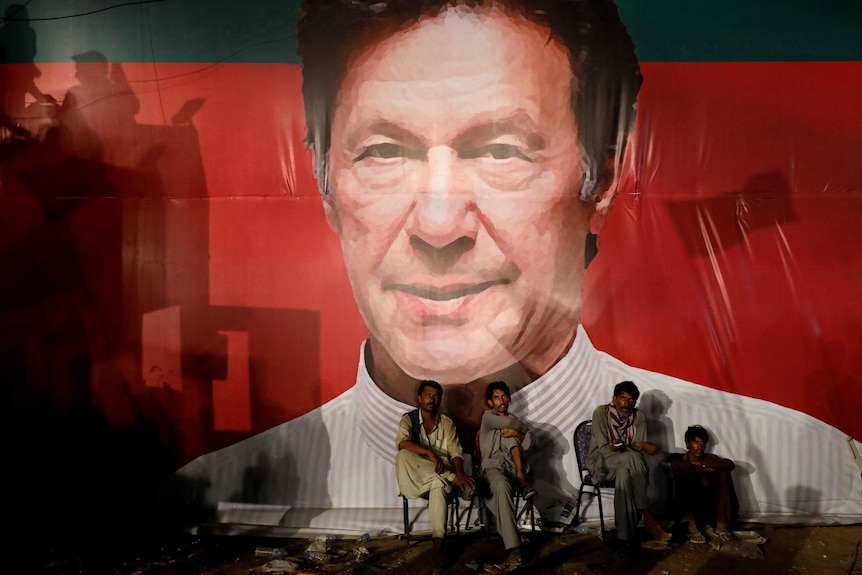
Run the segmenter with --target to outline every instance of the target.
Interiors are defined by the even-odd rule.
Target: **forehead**
[[[336,126],[340,117],[349,124],[365,120],[394,119],[419,122],[414,116],[416,108],[423,110],[422,119],[446,116],[446,122],[418,127],[422,132],[442,130],[460,118],[497,117],[522,111],[534,119],[546,108],[556,108],[562,103],[570,107],[572,76],[567,50],[556,41],[550,41],[548,29],[521,16],[495,7],[471,8],[457,5],[446,10],[439,15],[424,19],[373,44],[351,58],[336,106]]]
[[[496,399],[497,398],[504,397],[508,397],[508,393],[507,395],[504,390],[499,389],[495,389],[492,393],[492,398]]]
[[[634,396],[627,392],[624,391],[619,394],[614,396],[616,399],[623,400],[635,400]]]
[[[424,396],[429,395],[437,395],[440,393],[437,389],[432,386],[425,386],[422,391],[420,395]]]

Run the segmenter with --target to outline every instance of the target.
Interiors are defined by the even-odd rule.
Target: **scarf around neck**
[[[612,402],[608,406],[608,436],[611,443],[616,443],[621,442],[629,446],[633,441],[636,433],[635,418],[638,410],[634,408],[628,416],[622,416],[617,410]]]

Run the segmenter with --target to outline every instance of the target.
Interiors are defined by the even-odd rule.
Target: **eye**
[[[526,161],[531,161],[516,145],[504,143],[493,143],[483,146],[462,152],[461,156],[466,159],[474,159],[483,157],[487,157],[496,160],[518,159]]]
[[[368,145],[354,161],[359,162],[366,158],[392,159],[397,158],[420,159],[421,153],[400,144],[389,142]]]

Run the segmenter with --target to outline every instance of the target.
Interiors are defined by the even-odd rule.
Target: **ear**
[[[324,191],[322,195],[323,206],[326,219],[329,226],[336,234],[341,234],[341,226],[340,215],[334,199],[332,191]]]
[[[617,175],[616,164],[616,159],[614,155],[610,155],[606,160],[604,168],[604,176],[602,181],[597,182],[595,190],[595,210],[590,221],[590,231],[594,234],[599,235],[616,195],[619,182]]]
[[[315,177],[322,199],[325,217],[331,229],[340,236],[342,227],[341,226],[340,218],[334,197],[334,193],[330,186],[328,174],[325,170],[328,170],[328,166],[319,164],[316,151],[317,146],[311,147],[312,163],[315,168]]]
[[[492,408],[493,406],[493,402],[490,400],[486,400],[486,402],[489,408]]]

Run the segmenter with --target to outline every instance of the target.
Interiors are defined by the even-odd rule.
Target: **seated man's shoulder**
[[[718,463],[728,463],[728,462],[732,463],[731,459],[711,453],[704,454],[704,459],[707,464],[711,462]]]
[[[593,410],[592,418],[595,419],[598,417],[606,417],[608,410],[608,404],[602,404],[598,406]]]

